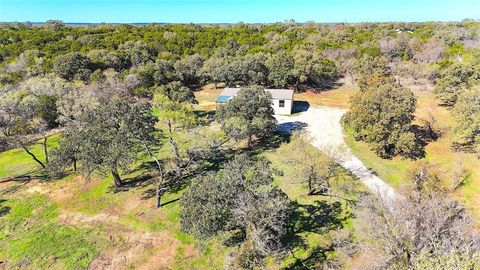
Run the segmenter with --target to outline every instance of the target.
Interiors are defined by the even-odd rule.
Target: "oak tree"
[[[263,138],[272,134],[276,128],[276,119],[273,117],[274,113],[270,94],[265,91],[261,88],[257,87],[258,88],[245,88],[240,90],[238,94],[227,103],[219,107],[216,114],[217,119],[222,125],[223,131],[235,140],[243,139],[247,139],[247,146],[250,147],[252,145],[254,136],[258,138]]]

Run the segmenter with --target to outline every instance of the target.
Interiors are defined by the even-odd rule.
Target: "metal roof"
[[[231,97],[232,96],[228,96],[222,95],[218,97],[216,101],[218,103],[227,103]]]
[[[271,95],[273,99],[292,100],[293,100],[294,90],[286,89],[265,89],[265,91],[269,92]],[[226,96],[231,97],[236,95],[243,88],[224,88],[219,97]],[[219,102],[218,100],[217,98],[217,102]]]

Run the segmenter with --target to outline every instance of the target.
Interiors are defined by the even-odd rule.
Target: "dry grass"
[[[397,157],[389,160],[382,159],[375,155],[369,148],[368,144],[355,141],[351,133],[347,129],[346,136],[346,141],[349,146],[357,157],[363,161],[365,165],[373,170],[383,179],[395,186],[398,187],[405,183],[407,177],[408,171],[420,162],[425,161],[439,166],[443,172],[444,184],[448,186],[452,186],[452,180],[459,166],[467,170],[470,175],[466,183],[460,188],[452,192],[455,197],[463,202],[476,219],[480,219],[480,160],[474,154],[460,153],[451,150],[450,145],[451,129],[455,122],[455,120],[450,111],[444,107],[438,106],[438,102],[435,98],[431,91],[414,90],[417,99],[417,109],[415,113],[416,118],[415,123],[420,124],[422,119],[426,119],[431,112],[437,120],[439,125],[443,132],[443,136],[436,141],[429,143],[426,147],[426,157],[420,160],[412,161]]]
[[[304,101],[308,102],[312,106],[323,106],[335,108],[343,108],[348,109],[350,106],[349,101],[350,97],[354,95],[358,90],[356,87],[347,86],[343,86],[332,90],[318,92],[318,93],[310,91],[299,93],[295,93],[295,97],[294,97],[296,101]]]
[[[417,119],[421,119],[428,116],[429,113],[433,113],[438,122],[440,127],[444,133],[440,139],[427,145],[426,149],[427,155],[425,159],[432,163],[437,164],[445,170],[445,177],[447,182],[453,179],[455,171],[460,166],[467,170],[470,174],[466,184],[462,187],[454,192],[457,197],[465,202],[465,203],[476,217],[480,218],[480,159],[474,155],[465,153],[455,152],[450,148],[451,142],[451,129],[454,125],[456,120],[453,116],[451,112],[444,107],[438,106],[438,102],[430,91],[415,92],[418,100],[416,115]]]
[[[222,88],[218,87],[219,88],[215,89],[213,84],[209,84],[204,86],[200,89],[201,90],[195,92],[195,96],[197,101],[198,101],[198,105],[196,105],[197,108],[203,110],[214,110],[216,107],[216,100],[220,94],[222,90]]]
[[[297,101],[304,101],[309,102],[311,106],[324,106],[336,108],[349,108],[349,98],[359,90],[355,87],[349,86],[344,86],[331,90],[317,92],[307,91],[300,93],[295,93],[294,99]],[[195,92],[195,96],[199,104],[196,106],[200,109],[207,110],[213,110],[216,106],[215,102],[222,90],[223,85],[219,84],[216,90],[213,84],[209,84],[202,87],[199,91]]]

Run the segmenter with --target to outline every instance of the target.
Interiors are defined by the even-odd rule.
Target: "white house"
[[[265,91],[269,92],[272,97],[272,106],[276,114],[283,115],[289,115],[292,113],[294,97],[294,90],[286,89],[265,89]],[[219,97],[217,98],[216,103],[221,104],[226,103],[235,96],[237,95],[241,88],[224,88]]]

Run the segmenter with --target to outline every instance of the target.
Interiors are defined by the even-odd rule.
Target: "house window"
[[[285,107],[285,100],[279,100],[279,107]]]

